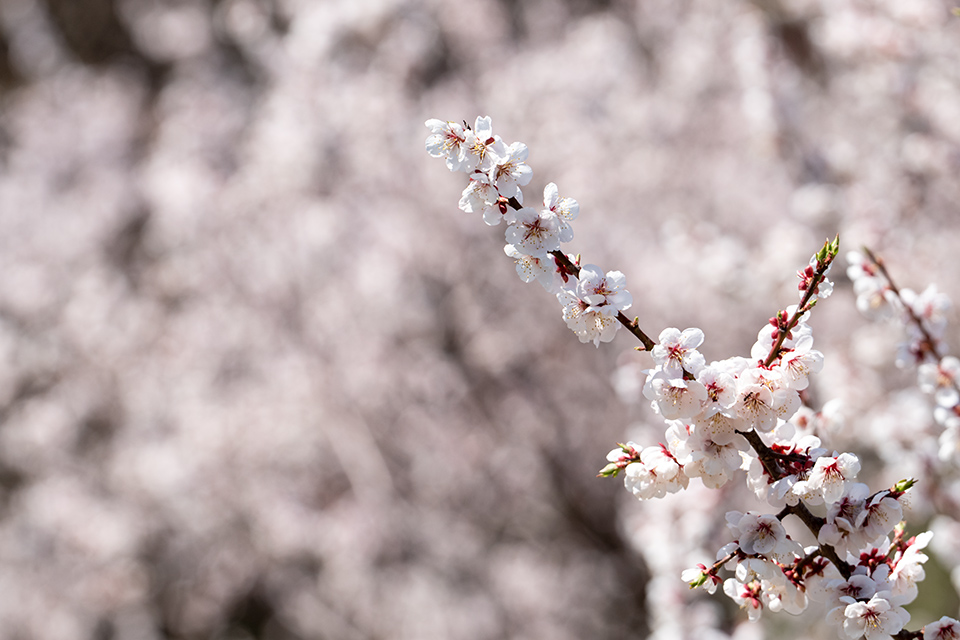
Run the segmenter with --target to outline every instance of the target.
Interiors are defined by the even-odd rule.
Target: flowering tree
[[[799,273],[798,302],[776,313],[759,332],[750,354],[708,363],[698,349],[706,338],[700,328],[665,328],[655,341],[626,313],[634,305],[623,272],[605,270],[561,249],[574,238],[572,226],[580,205],[550,182],[544,189],[542,207],[525,206],[522,189],[532,181],[524,143],[505,144],[493,131],[490,117],[478,117],[473,125],[430,119],[426,151],[470,178],[458,205],[463,212],[480,215],[488,226],[506,225],[504,250],[524,282],[536,281],[561,304],[563,320],[582,342],[610,342],[622,326],[638,339],[648,358],[642,393],[666,427],[661,444],[643,446],[631,441],[613,448],[599,476],[623,476],[625,488],[642,501],[684,492],[697,477],[706,489],[720,490],[740,478],[761,503],[757,510],[725,512],[727,540],[709,562],[681,571],[682,582],[714,594],[719,587],[755,621],[765,610],[800,615],[814,602],[825,604],[828,622],[842,638],[959,638],[960,622],[946,616],[915,631],[905,629],[911,617],[903,607],[917,598],[932,531],[909,536],[903,522],[903,500],[919,481],[909,477],[879,491],[858,480],[862,463],[856,454],[828,449],[817,434],[829,416],[805,406],[809,376],[821,370],[825,356],[813,348],[813,333],[808,321],[815,306],[834,290],[828,275],[839,252],[839,237],[826,241]],[[895,286],[881,259],[867,250],[848,255],[848,276],[854,281],[858,308],[870,317],[894,316],[904,319],[908,338],[900,350],[898,365],[918,367],[919,386],[936,397],[936,419],[943,426],[936,461],[953,464],[960,455],[960,361],[945,354],[942,340],[949,301],[932,287],[919,294]],[[808,532],[805,546],[784,522],[790,516]]]

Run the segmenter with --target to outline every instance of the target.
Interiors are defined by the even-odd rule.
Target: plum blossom
[[[747,584],[744,584],[735,579],[731,578],[724,581],[724,592],[742,608],[746,610],[749,618],[752,622],[758,620],[761,616],[763,607],[762,598],[762,589],[760,581],[755,580]]]
[[[500,137],[493,134],[490,116],[477,116],[472,132],[468,132],[467,147],[468,153],[464,162],[464,169],[469,172],[474,170],[484,173],[490,172],[494,164],[506,155],[506,148]],[[501,195],[509,197],[516,193],[507,194],[501,191]]]
[[[744,513],[737,511],[727,512],[726,518],[729,528],[738,542],[740,549],[747,554],[755,554],[779,556],[788,556],[789,554],[802,551],[798,544],[788,538],[786,531],[778,518],[773,515],[766,515],[751,511]]]
[[[707,423],[699,423],[689,431],[684,431],[687,435],[680,448],[674,452],[684,465],[684,472],[690,477],[700,477],[704,485],[711,488],[718,488],[730,480],[733,473],[739,469],[742,463],[740,452],[748,449],[749,445],[743,437],[732,430],[711,431]]]
[[[552,182],[545,185],[543,199],[544,207],[554,213],[563,220],[567,222],[571,222],[576,219],[579,213],[579,204],[575,199],[568,197],[561,198],[556,184]]]
[[[514,142],[506,148],[489,169],[488,174],[491,182],[495,184],[500,194],[506,198],[515,197],[522,187],[529,183],[532,177],[532,170],[525,162],[528,156],[528,148],[524,143]],[[550,212],[555,216],[555,212]]]
[[[920,551],[925,548],[933,536],[932,532],[928,531],[914,537],[910,542],[908,547],[894,559],[894,564],[889,576],[891,600],[897,604],[906,604],[913,601],[918,594],[917,583],[925,579],[925,572],[923,565],[929,557]]]
[[[576,288],[578,297],[585,302],[589,304],[588,311],[595,312],[610,316],[616,316],[619,311],[626,310],[632,306],[632,295],[625,289],[625,275],[619,271],[611,271],[604,274],[602,270],[595,265],[589,264],[581,267]]]
[[[702,368],[696,376],[698,382],[703,385],[707,393],[707,400],[703,410],[705,417],[709,417],[716,413],[725,412],[735,404],[737,397],[735,376],[719,363],[714,362]]]
[[[778,420],[788,420],[800,406],[800,400],[797,391],[787,387],[780,373],[760,368],[754,368],[744,371],[737,379],[737,402],[735,406],[742,430],[753,429],[760,432],[768,432],[776,428]]]
[[[922,292],[918,294],[911,289],[905,288],[900,290],[900,299],[906,307],[910,309],[916,317],[922,320],[926,328],[935,336],[941,336],[946,326],[946,313],[951,309],[952,305],[950,298],[946,295],[938,291],[936,285],[931,284]]]
[[[848,596],[843,596],[840,600],[847,605],[841,609],[837,608],[828,615],[828,619],[836,623],[840,623],[843,636],[852,640],[863,637],[869,640],[875,640],[886,639],[890,636],[900,631],[909,620],[910,616],[902,607],[892,605],[888,598],[889,592],[883,592],[873,595],[870,600],[866,602],[857,601]]]
[[[629,464],[625,469],[624,481],[625,487],[639,499],[643,500],[662,497],[669,493],[675,493],[680,490],[686,488],[689,479],[682,471],[681,466],[669,451],[660,446],[651,446],[643,449],[640,454],[640,461]]]
[[[576,334],[582,343],[593,342],[597,346],[602,342],[610,342],[615,336],[620,324],[616,317],[589,310],[591,305],[577,297],[576,293],[562,288],[556,295],[558,300],[563,308],[563,318],[568,327]]]
[[[857,523],[862,512],[869,494],[869,487],[862,483],[849,483],[840,499],[830,505],[827,511],[826,522],[821,528],[817,540],[822,544],[828,544],[834,547],[842,554],[857,554],[859,549],[868,542],[867,537]]]
[[[960,359],[952,356],[946,356],[936,363],[925,363],[920,365],[918,369],[918,386],[923,392],[935,394],[936,403],[942,407],[952,407],[960,403],[960,393],[957,383],[960,372]]]
[[[444,121],[437,119],[428,119],[424,124],[432,131],[425,141],[426,151],[433,157],[444,158],[447,166],[452,171],[458,171],[463,168],[467,158],[469,142],[473,139],[473,134],[457,123],[450,121]]]
[[[513,245],[519,252],[538,258],[544,258],[551,251],[559,250],[561,242],[569,241],[572,237],[561,229],[558,217],[547,210],[539,212],[532,208],[525,207],[516,211],[514,215],[514,221],[507,229],[505,234],[506,242]]]
[[[857,528],[862,529],[867,540],[874,540],[891,532],[902,519],[902,508],[898,500],[891,496],[889,491],[884,490],[878,493],[871,498],[857,517]]]
[[[798,615],[805,611],[808,605],[807,594],[793,582],[788,580],[780,580],[775,582],[763,581],[761,583],[763,589],[762,596],[766,608],[775,613],[785,611],[793,615]]]
[[[486,224],[490,226],[497,226],[503,219],[510,224],[514,221],[514,209],[503,205],[496,187],[490,183],[489,179],[485,174],[475,173],[470,175],[470,182],[462,193],[459,203],[459,208],[463,211],[469,213],[481,213]]]
[[[809,383],[808,376],[812,373],[818,373],[823,367],[823,354],[819,351],[812,349],[813,341],[812,335],[807,334],[800,337],[793,348],[783,353],[779,361],[778,368],[782,375],[784,380],[789,388],[799,391],[807,388]]]
[[[758,362],[764,362],[769,355],[774,345],[780,338],[781,331],[778,318],[774,316],[768,325],[761,328],[757,335],[757,340],[751,348],[751,358]],[[805,312],[797,323],[780,342],[781,353],[795,349],[803,339],[809,336],[812,344],[812,328],[803,321],[809,316],[809,312]],[[791,317],[796,310],[796,305],[792,305],[780,313],[781,317]]]
[[[960,621],[944,616],[936,622],[925,625],[923,629],[923,640],[956,640],[960,639]]]
[[[549,256],[540,258],[525,254],[516,249],[513,245],[508,244],[504,246],[504,253],[515,260],[517,273],[522,281],[527,283],[537,280],[549,293],[555,293],[560,289],[555,284],[556,267],[553,258]]]
[[[663,371],[658,369],[653,375],[648,378],[643,391],[644,396],[653,401],[653,407],[665,420],[684,419],[690,419],[701,412],[701,403],[706,400],[706,390],[702,384],[697,381],[671,377]]]
[[[899,308],[899,299],[894,295],[885,279],[881,277],[865,277],[854,280],[854,292],[857,296],[856,303],[857,309],[866,317],[876,319],[888,317],[895,308]]]
[[[817,459],[807,479],[807,488],[822,491],[823,501],[829,504],[837,502],[843,495],[846,483],[856,477],[860,470],[860,460],[854,455],[847,452],[834,457],[822,457]]]
[[[669,375],[681,378],[684,370],[691,374],[696,375],[704,365],[704,358],[697,350],[704,340],[704,332],[697,328],[688,328],[682,332],[675,328],[667,328],[660,333],[657,345],[653,347],[652,354],[655,362]]]
[[[829,580],[823,585],[823,589],[828,595],[827,601],[844,609],[848,603],[839,600],[843,597],[849,597],[855,600],[867,600],[877,593],[877,583],[871,577],[861,574],[856,574],[847,579],[840,578]]]

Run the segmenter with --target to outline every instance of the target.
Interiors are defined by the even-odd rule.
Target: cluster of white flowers
[[[520,141],[507,145],[493,132],[490,117],[477,117],[474,126],[436,119],[425,121],[431,133],[426,140],[426,150],[432,157],[443,158],[451,171],[463,171],[470,177],[459,203],[460,210],[469,213],[481,213],[485,223],[491,226],[506,224],[504,253],[515,260],[517,273],[524,282],[537,281],[550,293],[555,295],[562,307],[564,321],[582,342],[610,342],[623,322],[622,311],[632,306],[632,297],[625,287],[625,276],[619,271],[604,272],[594,264],[578,265],[577,259],[561,252],[561,244],[573,240],[572,222],[579,215],[579,204],[575,199],[561,196],[556,184],[548,183],[543,190],[543,208],[524,207],[522,188],[531,182],[532,170],[526,163],[528,148]]]
[[[537,280],[562,303],[564,320],[583,342],[611,341],[620,324],[629,327],[652,357],[653,367],[646,370],[641,392],[666,425],[663,443],[645,447],[629,441],[610,452],[601,476],[623,475],[625,487],[642,501],[682,492],[695,477],[707,488],[719,489],[739,475],[758,498],[777,513],[729,511],[725,516],[732,539],[718,550],[713,566],[699,565],[682,573],[682,579],[713,594],[719,586],[756,621],[764,610],[800,614],[811,601],[825,603],[840,638],[956,638],[960,622],[946,617],[916,633],[902,630],[910,617],[902,607],[916,598],[931,532],[905,539],[901,499],[916,481],[904,479],[889,489],[873,492],[857,478],[862,466],[856,454],[827,450],[810,428],[817,415],[804,405],[802,393],[823,365],[823,354],[813,348],[813,332],[807,321],[815,304],[834,290],[827,275],[839,249],[839,239],[828,240],[799,274],[799,302],[779,312],[760,331],[749,355],[707,363],[699,350],[705,339],[703,330],[666,328],[655,342],[621,314],[633,304],[622,273],[583,264],[560,250],[560,243],[571,241],[579,205],[548,183],[542,210],[524,207],[521,188],[531,181],[525,144],[506,145],[493,134],[489,118],[478,118],[473,126],[428,119],[427,151],[471,178],[459,203],[463,212],[481,212],[487,225],[507,224],[505,253],[514,259],[522,281]],[[915,327],[902,351],[920,365],[920,385],[935,394],[947,433],[960,431],[960,392],[956,383],[960,360],[940,356],[937,347],[949,303],[932,288],[919,295],[896,289],[875,262],[853,259],[849,270],[862,312],[879,316],[891,307],[909,315]],[[798,517],[816,537],[817,545],[805,548],[789,536],[781,521],[789,514]],[[734,573],[725,581],[717,574],[722,568]]]
[[[952,301],[932,284],[919,294],[909,288],[897,289],[880,261],[868,252],[850,252],[847,256],[848,265],[847,274],[854,283],[858,308],[869,318],[897,318],[906,329],[906,340],[898,346],[896,362],[899,367],[905,369],[916,367],[919,389],[934,396],[936,404],[934,418],[944,428],[939,437],[939,457],[944,463],[960,464],[960,387],[957,380],[960,375],[960,358],[946,354],[946,344],[943,339],[947,323],[946,314],[952,307]]]
[[[665,444],[645,448],[631,442],[611,451],[602,475],[624,474],[625,487],[640,499],[657,498],[687,488],[690,478],[699,477],[705,486],[718,489],[744,470],[747,484],[762,501],[781,510],[778,514],[727,512],[726,520],[734,539],[717,551],[717,564],[684,570],[682,580],[713,593],[722,582],[724,592],[755,620],[766,610],[800,614],[811,601],[824,603],[831,609],[827,621],[837,627],[840,638],[886,638],[900,633],[910,617],[902,607],[917,598],[917,583],[924,578],[922,550],[933,535],[929,532],[903,540],[901,497],[914,483],[907,480],[890,489],[872,493],[866,484],[856,481],[862,464],[854,453],[829,452],[807,427],[811,411],[802,406],[800,392],[808,386],[808,376],[821,370],[824,355],[813,349],[812,328],[806,323],[814,301],[833,290],[826,276],[838,246],[829,242],[801,273],[801,302],[777,314],[760,333],[749,358],[736,357],[708,364],[698,350],[705,338],[701,329],[664,329],[651,353],[655,366],[648,371],[643,393],[666,423]],[[956,388],[939,369],[957,366],[945,358],[920,378],[941,398],[956,404]],[[818,546],[805,548],[790,538],[780,521],[787,513],[799,516],[817,536]],[[929,295],[915,297],[914,313],[926,320],[943,311],[944,303]],[[945,617],[936,628],[950,630],[960,623]],[[735,574],[724,581],[716,574],[723,567]],[[858,291],[875,291],[878,287],[862,287]]]

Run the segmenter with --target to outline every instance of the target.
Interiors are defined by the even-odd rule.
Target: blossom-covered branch
[[[532,180],[526,144],[506,144],[493,132],[490,117],[478,117],[473,125],[430,119],[426,149],[432,156],[444,159],[449,170],[465,172],[469,180],[460,200],[461,211],[480,214],[487,225],[506,224],[504,253],[515,261],[516,271],[524,282],[538,281],[561,304],[563,320],[582,342],[611,342],[620,325],[627,327],[650,354],[654,366],[646,371],[642,393],[666,427],[663,442],[648,447],[627,441],[609,453],[599,476],[623,476],[626,488],[641,501],[682,492],[693,477],[714,490],[739,477],[773,513],[728,511],[725,519],[731,539],[716,552],[716,563],[682,572],[684,581],[713,593],[722,580],[717,573],[723,568],[734,574],[722,582],[724,592],[757,620],[764,610],[800,614],[812,600],[825,603],[841,638],[920,637],[921,633],[903,630],[910,617],[902,607],[916,598],[931,532],[908,538],[903,532],[901,499],[916,481],[905,479],[889,489],[873,492],[857,479],[861,466],[855,453],[828,450],[799,418],[802,392],[823,365],[823,354],[813,348],[813,332],[808,320],[815,305],[833,291],[828,274],[839,249],[839,238],[828,240],[799,273],[799,302],[778,312],[759,332],[750,354],[707,363],[699,349],[706,337],[700,328],[665,328],[654,341],[623,313],[634,305],[624,274],[584,263],[560,248],[575,237],[571,224],[579,215],[580,205],[549,182],[543,190],[543,208],[525,207],[522,189]],[[897,290],[887,281],[858,283],[858,294],[898,300],[911,307],[921,344],[911,348],[936,358],[935,335],[925,325],[939,307]],[[811,531],[818,544],[805,548],[789,536],[781,520],[793,514]],[[923,638],[959,636],[960,622],[946,618],[923,629]],[[886,274],[876,259],[871,266],[861,262],[864,278]],[[938,366],[950,373],[954,364],[940,360]],[[871,296],[865,305],[874,308],[877,299]]]

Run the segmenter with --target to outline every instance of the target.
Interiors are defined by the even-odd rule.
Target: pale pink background
[[[571,251],[626,276],[641,323],[653,337],[665,326],[701,326],[708,360],[746,352],[766,318],[795,299],[795,273],[826,238],[840,232],[845,248],[867,243],[885,255],[905,285],[921,289],[932,280],[957,298],[960,237],[960,20],[945,0],[776,0],[688,2],[673,0],[1,0],[0,31],[0,639],[305,638],[419,640],[634,638],[646,634],[645,571],[620,529],[618,513],[643,509],[615,482],[593,478],[607,452],[638,418],[617,400],[610,379],[617,361],[635,345],[625,333],[600,349],[578,343],[541,287],[522,284],[502,252],[503,232],[456,210],[464,179],[425,154],[426,118],[462,120],[490,114],[497,134],[530,146],[532,204],[548,180],[582,204]],[[870,327],[857,315],[842,268],[836,270],[837,291],[812,321],[829,364],[811,392],[818,403],[840,394],[866,406],[910,378],[890,372],[896,329]]]

